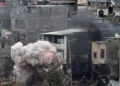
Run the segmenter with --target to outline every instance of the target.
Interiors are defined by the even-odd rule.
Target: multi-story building
[[[13,30],[16,34],[19,33],[20,37],[18,37],[22,40],[29,39],[27,40],[32,39],[36,39],[36,38],[38,34],[38,33],[46,31],[51,31],[58,30],[62,29],[67,28],[68,11],[68,7],[67,6],[59,5],[32,5],[30,6],[21,6],[13,8],[12,7],[11,18],[11,26],[12,32]]]
[[[0,76],[3,77],[8,76],[6,75],[11,73],[11,69],[10,71],[8,67],[6,71],[6,67],[10,64],[7,62],[11,55],[10,56],[11,48],[11,47],[14,43],[14,39],[11,33],[11,32],[8,31],[3,29],[4,30],[0,29]]]
[[[91,49],[91,45],[90,41],[92,40],[89,33],[88,34],[88,30],[79,28],[75,29],[71,29],[58,31],[53,32],[41,33],[39,35],[39,39],[42,40],[50,41],[57,49],[60,53],[61,52],[64,58],[64,67],[66,70],[70,68],[71,66],[72,68],[73,81],[74,80],[79,80],[82,76],[87,75],[85,76],[89,76],[91,72],[91,60],[90,60],[91,58],[90,53]]]
[[[99,76],[112,78],[114,79],[118,79],[119,77],[119,57],[120,59],[119,52],[119,47],[120,39],[115,37],[111,38],[112,37],[108,38],[107,37],[106,41],[97,41],[92,43],[92,62],[94,71],[95,71],[97,72]]]

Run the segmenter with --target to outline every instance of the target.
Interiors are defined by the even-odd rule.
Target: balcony
[[[56,49],[64,50],[65,48],[65,44],[62,44],[52,43],[54,47],[55,45]]]

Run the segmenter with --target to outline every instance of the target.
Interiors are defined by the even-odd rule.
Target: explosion
[[[21,84],[22,82],[22,86],[24,85],[25,86],[43,86],[44,78],[45,80],[45,75],[51,70],[56,69],[60,69],[63,61],[62,56],[61,54],[57,52],[56,48],[49,42],[45,41],[38,41],[35,43],[31,43],[25,46],[20,42],[17,43],[11,47],[11,56],[15,64],[14,67],[14,72],[16,76],[16,81],[18,85],[18,83]]]

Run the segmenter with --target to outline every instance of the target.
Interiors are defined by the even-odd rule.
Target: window
[[[20,39],[24,39],[22,40],[26,39],[26,35],[24,34],[20,34]]]
[[[102,49],[100,51],[100,56],[101,58],[105,58],[105,51],[106,50]]]
[[[54,36],[54,40],[53,43],[58,43],[59,44],[64,43],[64,38],[61,36]]]
[[[97,52],[93,52],[93,57],[96,58],[97,58]]]
[[[15,22],[16,29],[17,28],[24,28],[25,26],[25,21],[24,20],[20,20],[16,19]]]
[[[52,36],[50,35],[45,35],[44,38],[45,42],[46,41],[52,42]]]
[[[88,5],[91,6],[91,2],[88,2]]]
[[[0,20],[0,26],[2,24],[2,20]]]
[[[91,5],[94,6],[95,4],[95,2],[91,2]]]
[[[1,48],[5,48],[5,44],[3,42],[1,45]]]

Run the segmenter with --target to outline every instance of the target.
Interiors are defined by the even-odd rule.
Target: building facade
[[[107,38],[106,41],[94,42],[92,44],[92,62],[94,71],[95,71],[97,72],[99,76],[104,76],[115,79],[116,77],[118,80],[119,76],[119,56],[120,58],[119,53],[119,45],[120,41],[119,38],[114,38],[115,37],[111,38]]]
[[[29,6],[25,7],[27,6],[16,7],[12,9],[11,16],[11,27],[12,31],[18,32],[24,39],[36,39],[36,38],[38,34],[38,33],[42,32],[58,30],[61,30],[67,27],[68,12],[68,8],[67,6],[59,5],[41,5],[39,6],[35,5],[31,5],[33,6]]]
[[[91,60],[90,52],[91,46],[90,39],[91,41],[90,36],[89,34],[88,36],[88,30],[83,29],[79,28],[76,29],[71,29],[59,31],[44,33],[40,33],[39,35],[39,39],[40,39],[44,40],[49,41],[56,47],[59,52],[61,52],[64,58],[64,69],[67,70],[71,68],[72,70],[72,75],[73,80],[80,80],[80,77],[81,79],[83,75],[86,75],[88,78],[91,72],[91,62],[90,58]]]
[[[0,9],[0,29],[9,29],[10,31],[11,27],[11,20],[10,16],[11,8],[7,6],[1,6]]]

